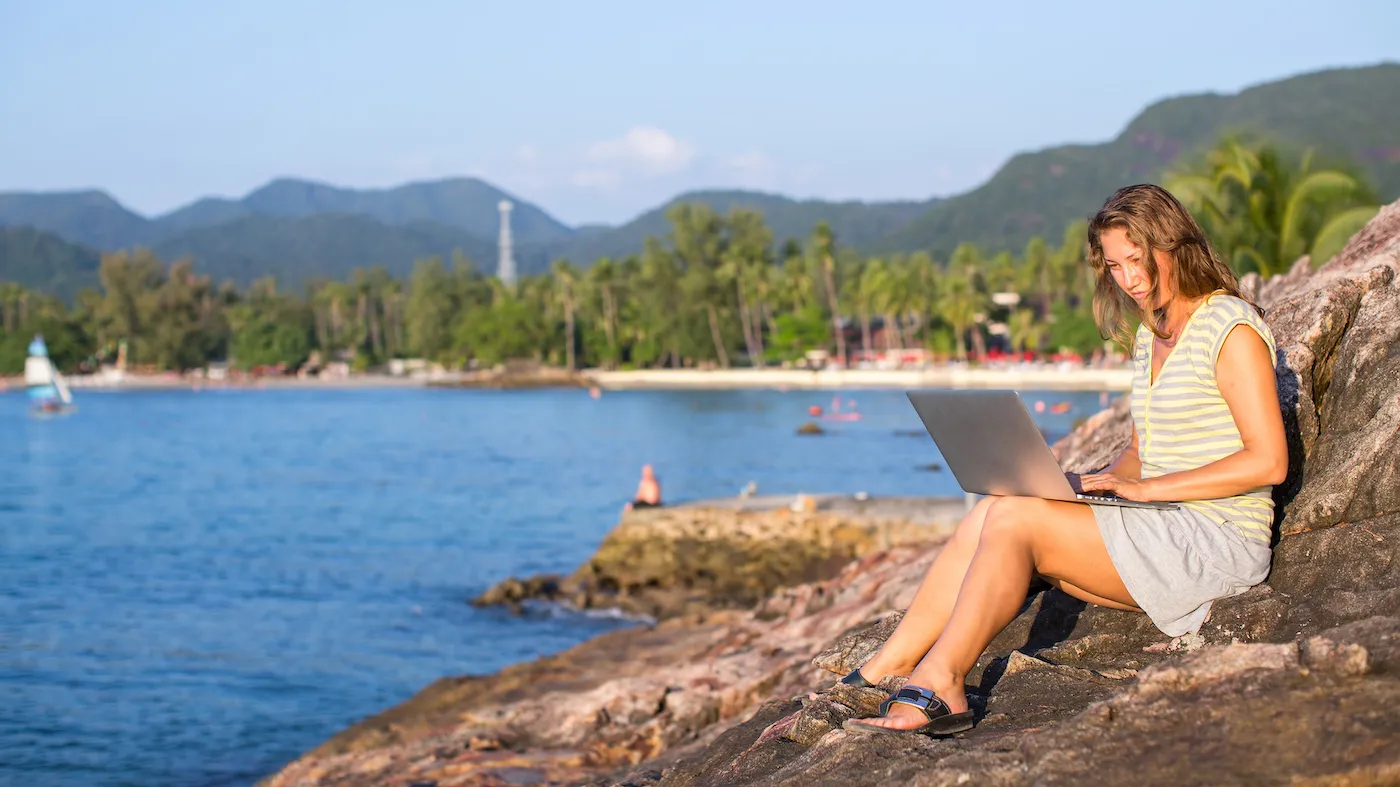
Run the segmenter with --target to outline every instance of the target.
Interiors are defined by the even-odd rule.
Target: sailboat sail
[[[63,404],[68,405],[72,403],[71,393],[65,380],[55,369],[52,373],[53,377],[53,382],[59,397]]]
[[[47,348],[42,336],[36,336],[29,346],[25,367],[25,379],[29,397],[36,406],[52,408],[59,402],[66,405],[71,403],[71,395],[66,384],[49,359]]]

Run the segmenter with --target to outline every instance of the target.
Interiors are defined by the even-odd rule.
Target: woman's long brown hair
[[[1102,233],[1115,228],[1125,229],[1128,241],[1142,250],[1143,264],[1151,280],[1151,289],[1146,302],[1155,302],[1162,288],[1154,253],[1157,249],[1172,256],[1174,292],[1191,299],[1218,292],[1242,298],[1236,276],[1215,252],[1197,222],[1173,195],[1157,185],[1141,184],[1121,188],[1112,195],[1088,224],[1088,261],[1095,274],[1094,314],[1101,336],[1114,338],[1126,347],[1133,347],[1129,315],[1136,315],[1158,338],[1171,338],[1162,331],[1166,308],[1144,309],[1117,285],[1105,263],[1101,241]]]

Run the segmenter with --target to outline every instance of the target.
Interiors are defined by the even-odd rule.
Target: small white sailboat
[[[48,356],[48,350],[42,336],[37,334],[29,346],[25,367],[25,379],[29,397],[35,413],[60,413],[72,410],[72,397],[66,381],[53,365]]]

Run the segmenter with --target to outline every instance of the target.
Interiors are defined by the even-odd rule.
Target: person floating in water
[[[642,469],[641,478],[633,501],[625,505],[625,510],[660,507],[662,503],[660,483],[651,464],[645,464]]]

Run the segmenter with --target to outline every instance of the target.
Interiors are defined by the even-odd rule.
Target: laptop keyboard
[[[1088,501],[1119,501],[1123,499],[1113,494],[1100,494],[1078,493],[1076,495],[1077,499]]]

